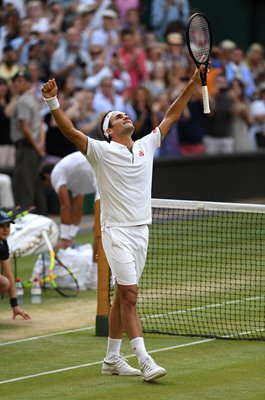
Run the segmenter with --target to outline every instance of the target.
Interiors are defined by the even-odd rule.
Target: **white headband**
[[[104,119],[103,126],[102,124],[104,136],[108,139],[109,139],[109,133],[108,135],[107,130],[109,127],[109,122],[111,117],[115,111],[113,111],[109,112],[105,117]]]

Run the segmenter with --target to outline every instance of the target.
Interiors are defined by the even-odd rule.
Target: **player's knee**
[[[121,299],[125,306],[129,307],[134,307],[136,306],[137,298],[137,291],[133,288],[127,288],[122,294]]]

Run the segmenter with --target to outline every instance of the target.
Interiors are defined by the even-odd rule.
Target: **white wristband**
[[[60,106],[57,96],[55,96],[51,98],[44,98],[45,101],[47,105],[51,111],[54,110],[58,109]]]
[[[79,229],[79,226],[75,225],[71,225],[70,227],[69,234],[71,238],[75,238]]]
[[[69,240],[71,238],[70,235],[70,231],[71,225],[61,224],[60,227],[60,235],[61,239],[65,239]]]

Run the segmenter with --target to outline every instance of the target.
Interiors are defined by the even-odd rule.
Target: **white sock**
[[[130,341],[132,348],[135,353],[138,360],[139,361],[144,358],[148,356],[147,350],[146,350],[144,341],[143,337],[136,337]]]
[[[108,337],[108,341],[106,357],[107,360],[110,360],[113,356],[118,355],[120,354],[120,350],[122,341],[122,339],[115,339]]]

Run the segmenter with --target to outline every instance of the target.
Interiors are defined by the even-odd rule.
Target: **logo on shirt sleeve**
[[[144,152],[141,150],[139,150],[139,155],[140,157],[144,157]]]

